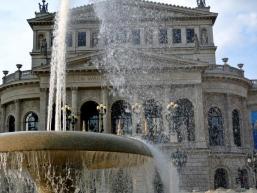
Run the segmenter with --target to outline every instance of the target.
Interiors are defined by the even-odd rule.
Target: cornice
[[[16,87],[26,85],[36,85],[38,84],[39,86],[39,80],[35,80],[35,79],[33,80],[24,80],[14,81],[10,83],[6,84],[2,84],[0,87],[0,91],[2,91],[8,88]]]

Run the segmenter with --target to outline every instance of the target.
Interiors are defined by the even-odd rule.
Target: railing
[[[228,65],[209,65],[208,70],[207,68],[206,73],[213,74],[219,73],[220,74],[234,75],[242,77],[244,77],[244,71],[230,66]]]
[[[251,80],[251,81],[253,88],[256,88],[257,90],[257,80]]]
[[[26,70],[28,71],[16,71],[15,73],[8,75],[4,77],[3,78],[3,84],[5,84],[20,80],[26,80],[35,79],[37,78],[36,74],[35,76],[31,70]]]

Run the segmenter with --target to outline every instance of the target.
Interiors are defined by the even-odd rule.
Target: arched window
[[[233,110],[232,115],[233,130],[234,144],[237,146],[241,146],[241,140],[240,131],[241,127],[240,120],[240,115],[238,110]]]
[[[131,105],[128,103],[122,100],[115,102],[112,106],[111,111],[112,129],[112,133],[116,134],[120,132],[125,135],[132,135],[132,126],[131,109]]]
[[[210,109],[208,113],[208,117],[209,135],[209,142],[211,146],[220,146],[224,145],[224,137],[223,120],[222,115],[220,109],[216,107],[214,107]]]
[[[195,136],[194,113],[194,107],[192,103],[187,99],[178,99],[180,100],[176,101],[177,107],[176,107],[173,119],[173,126],[178,135],[178,142],[185,141],[193,141],[195,140]]]
[[[11,115],[8,117],[8,131],[11,132],[15,132],[15,117]]]
[[[96,132],[100,132],[99,127],[99,111],[98,113],[97,108],[98,104],[96,102],[92,101],[87,101],[89,102],[84,103],[82,107],[81,108],[81,129],[87,131]]]
[[[34,131],[38,130],[38,117],[35,113],[32,112],[28,113],[25,117],[25,130],[28,131]]]
[[[225,169],[221,168],[220,168],[215,171],[214,182],[214,188],[216,189],[221,188],[225,188],[226,190],[229,186],[228,177],[227,171]]]
[[[153,99],[151,99],[146,101],[145,101],[143,105],[145,118],[145,125],[144,132],[146,135],[147,140],[149,140],[155,142],[161,142],[163,137],[163,132],[162,134],[163,129],[162,122],[162,108],[160,104]]]

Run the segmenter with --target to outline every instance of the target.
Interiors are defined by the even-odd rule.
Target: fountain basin
[[[75,182],[75,172],[86,168],[90,170],[114,168],[128,168],[142,165],[152,159],[152,154],[145,144],[137,140],[129,138],[106,134],[79,132],[44,132],[39,131],[35,132],[28,132],[6,133],[0,135],[0,153],[7,155],[5,165],[7,169],[20,170],[19,166],[30,175],[37,185],[39,192],[49,193],[53,192],[53,188],[51,187],[51,183],[46,175],[49,171],[49,166],[55,170],[53,178],[66,176],[67,168],[71,168],[71,177],[72,178],[65,182],[66,189],[70,192]],[[19,161],[16,161],[19,154]],[[72,174],[73,169],[74,174]]]

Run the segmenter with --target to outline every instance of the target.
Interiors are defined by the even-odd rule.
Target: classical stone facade
[[[154,72],[150,75],[161,77],[160,81],[148,79],[148,86],[163,94],[157,99],[162,109],[166,109],[167,104],[172,101],[181,106],[173,118],[177,118],[177,125],[174,126],[175,132],[171,132],[161,147],[168,157],[177,150],[187,155],[187,161],[183,167],[179,169],[181,188],[188,191],[196,190],[203,191],[221,186],[228,188],[249,187],[255,187],[255,175],[246,162],[247,157],[253,150],[252,129],[250,125],[250,111],[257,111],[257,81],[246,79],[243,69],[231,67],[225,59],[222,65],[217,65],[215,55],[216,47],[213,41],[213,26],[218,14],[212,12],[202,1],[198,1],[198,8],[189,8],[137,0],[137,5],[145,13],[162,13],[157,25],[151,26],[152,34],[152,44],[148,45],[147,34],[148,30],[142,25],[149,20],[146,19],[134,24],[138,31],[135,41],[127,43],[139,51],[144,58],[161,63],[167,66],[165,71]],[[82,130],[99,131],[99,115],[95,108],[99,104],[107,105],[107,111],[103,118],[103,132],[117,134],[117,121],[123,121],[124,130],[133,124],[132,131],[126,131],[130,136],[138,133],[134,121],[137,116],[129,113],[124,117],[115,113],[114,105],[126,104],[130,109],[135,101],[130,101],[127,97],[110,96],[110,87],[103,87],[103,78],[94,65],[92,59],[103,56],[103,50],[96,34],[99,30],[99,21],[93,13],[93,4],[71,9],[73,17],[70,22],[67,38],[67,103],[78,118],[74,126],[75,130]],[[49,69],[53,36],[54,13],[49,13],[46,7],[41,7],[40,12],[33,18],[27,20],[33,31],[32,68],[28,71],[21,71],[21,66],[17,65],[18,70],[12,74],[5,73],[3,83],[0,87],[1,113],[1,132],[36,130],[45,130],[47,118],[49,78]],[[164,126],[170,125],[168,119],[162,119]],[[145,112],[142,119],[149,121]],[[142,105],[146,101],[136,101]],[[156,142],[154,136],[150,140]],[[132,36],[131,31],[126,31]]]

